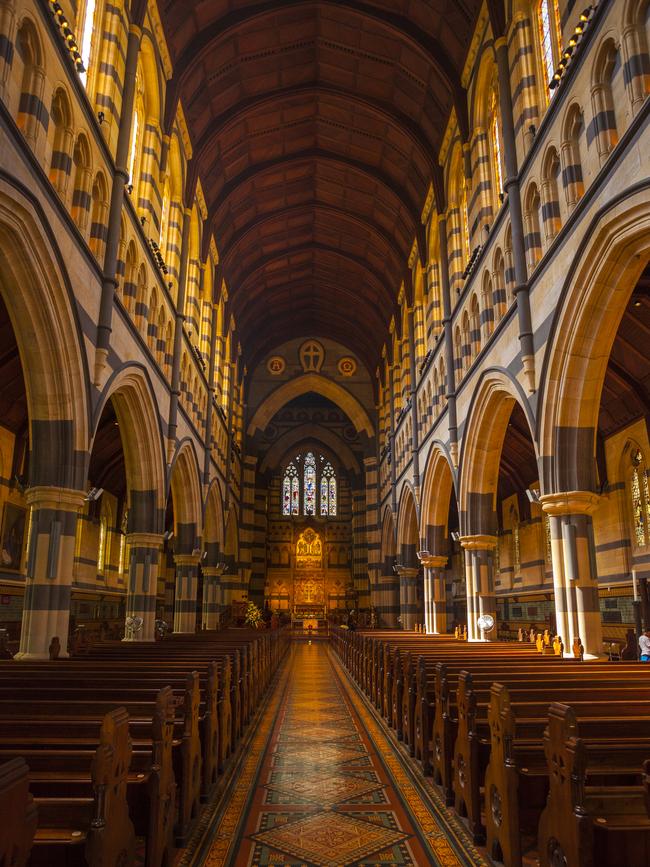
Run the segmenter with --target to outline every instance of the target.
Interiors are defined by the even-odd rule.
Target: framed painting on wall
[[[5,570],[20,571],[24,542],[26,514],[26,509],[13,503],[6,502],[4,506],[0,538],[0,568]]]

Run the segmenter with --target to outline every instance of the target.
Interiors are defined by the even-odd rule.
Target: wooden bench
[[[602,755],[590,750],[584,736],[585,720],[579,711],[562,703],[553,703],[549,709],[548,722],[543,739],[548,768],[549,788],[547,803],[539,821],[538,846],[541,867],[550,867],[563,861],[575,867],[646,867],[650,862],[650,816],[648,812],[648,786],[641,779],[643,770],[638,766],[638,782],[630,784],[620,779],[617,784],[602,785],[600,781]],[[626,730],[621,722],[621,733]]]
[[[150,725],[157,711],[159,690],[143,688],[129,691],[104,689],[54,690],[54,695],[37,688],[30,692],[26,687],[19,693],[12,689],[13,699],[5,698],[5,689],[0,700],[0,718],[19,716],[24,719],[32,719],[68,716],[73,718],[87,716],[101,718],[121,701],[131,717],[147,720]],[[178,790],[178,810],[176,836],[182,842],[190,832],[199,812],[201,777],[201,751],[198,722],[200,702],[198,674],[194,672],[186,676],[185,687],[182,693],[173,693],[172,705],[175,713],[176,723],[172,754],[172,763]]]
[[[0,815],[3,819],[0,823],[0,864],[10,867],[25,867],[31,851],[37,824],[37,808],[29,791],[28,767],[23,758],[15,758],[0,765]]]

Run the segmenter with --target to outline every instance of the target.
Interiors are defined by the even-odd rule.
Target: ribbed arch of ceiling
[[[467,136],[465,94],[459,80],[481,3],[477,0],[295,0],[193,4],[189,10],[186,1],[162,0],[161,14],[172,56],[174,72],[166,110],[173,113],[180,97],[194,147],[194,173],[200,176],[230,293],[245,356],[271,345],[270,328],[281,338],[290,330],[295,335],[328,336],[358,350],[371,370],[378,361],[414,237],[421,231],[420,215],[450,112],[455,107],[463,135]]]

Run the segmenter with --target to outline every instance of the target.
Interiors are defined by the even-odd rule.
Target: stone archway
[[[123,569],[126,574],[117,576],[127,586],[125,640],[150,641],[155,640],[155,625],[163,526],[165,479],[163,436],[152,388],[146,371],[139,366],[131,365],[123,368],[108,381],[94,415],[94,431],[90,449],[89,482],[95,489],[101,489],[100,509],[111,516],[111,526],[104,527],[104,536],[118,538],[125,555],[117,565],[118,573]],[[97,555],[103,559],[113,554],[111,545]],[[108,569],[116,567],[113,557]]]
[[[63,261],[49,234],[41,229],[45,221],[37,203],[29,200],[4,180],[0,182],[0,294],[12,332],[12,341],[24,382],[29,466],[25,501],[29,509],[25,590],[19,659],[48,658],[50,644],[55,637],[61,646],[61,655],[66,656],[77,514],[84,500],[89,426],[89,407],[87,367],[82,335]]]
[[[521,389],[503,370],[487,370],[480,382],[470,408],[460,453],[459,494],[460,540],[465,555],[468,639],[473,640],[495,640],[497,636],[497,611],[495,585],[495,570],[498,562],[499,528],[499,516],[497,510],[497,495],[501,472],[504,441],[516,406],[520,410],[523,428],[522,437],[529,440],[535,465],[533,477],[538,476],[536,451],[532,434],[531,411]],[[490,617],[493,623],[487,630],[478,624],[487,622]]]
[[[539,433],[542,455],[542,501],[544,512],[549,516],[558,626],[568,647],[582,645],[587,656],[602,654],[602,618],[599,599],[593,520],[600,504],[600,484],[597,460],[597,436],[603,389],[616,339],[633,293],[643,272],[650,262],[650,206],[644,190],[616,203],[587,235],[566,281],[548,342],[541,378]]]
[[[395,525],[391,509],[387,506],[384,511],[381,527],[380,565],[376,582],[371,587],[371,600],[379,625],[391,627],[397,627],[399,614],[399,580],[395,572],[396,560],[396,536]]]
[[[446,632],[452,607],[447,591],[445,574],[448,566],[455,560],[456,549],[450,538],[450,531],[457,532],[457,518],[458,514],[452,465],[441,444],[434,444],[429,454],[423,477],[422,500],[420,515],[420,528],[421,562],[424,568],[424,600],[425,628],[428,633],[438,634]],[[450,520],[455,525],[450,527]]]
[[[205,504],[203,526],[203,549],[202,574],[203,579],[202,596],[202,612],[201,625],[203,629],[214,629],[219,626],[223,604],[220,577],[225,570],[225,563],[223,559],[225,532],[222,495],[218,482],[214,480],[209,489]]]
[[[173,511],[173,546],[175,570],[174,613],[174,631],[184,633],[196,632],[198,607],[199,571],[201,561],[202,507],[201,478],[199,464],[194,445],[191,441],[185,439],[178,447],[170,466],[169,481],[171,504]]]
[[[290,401],[301,395],[314,392],[328,398],[347,414],[358,432],[365,432],[369,438],[374,435],[374,427],[366,411],[359,401],[347,390],[337,383],[317,373],[308,373],[293,379],[280,386],[263,400],[257,409],[248,427],[248,435],[253,436],[257,430],[264,430],[277,411]]]
[[[398,508],[397,537],[397,549],[398,553],[396,567],[399,577],[400,617],[401,627],[406,630],[412,630],[422,619],[422,600],[419,592],[419,563],[417,555],[419,548],[419,538],[417,506],[413,491],[408,484],[404,484]]]

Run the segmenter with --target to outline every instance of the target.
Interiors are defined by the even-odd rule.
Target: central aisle
[[[335,657],[323,643],[296,643],[280,675],[275,692],[263,714],[224,808],[214,819],[203,850],[207,867],[226,865],[327,865],[331,867],[354,864],[371,865],[464,865],[485,863],[471,846],[446,827],[441,815],[409,770],[399,751],[347,680]]]

